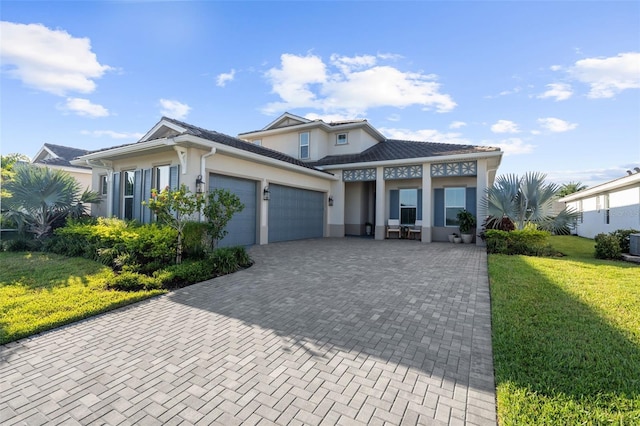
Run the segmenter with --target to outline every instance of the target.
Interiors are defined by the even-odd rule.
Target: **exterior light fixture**
[[[329,206],[333,206],[334,205],[334,201],[333,196],[329,195],[328,200],[328,204]]]
[[[270,198],[270,191],[268,186],[266,186],[263,191],[263,200],[267,200],[267,202]]]
[[[204,192],[203,189],[204,183],[205,183],[202,178],[202,175],[198,175],[196,179],[195,186],[196,184],[196,192],[197,194],[201,194]]]

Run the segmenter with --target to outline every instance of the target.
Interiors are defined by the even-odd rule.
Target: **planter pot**
[[[461,234],[462,241],[467,244],[472,243],[474,235],[472,234]]]
[[[372,234],[372,226],[368,224],[365,227],[366,231],[366,235],[369,236]]]
[[[462,238],[460,237],[454,237],[453,240],[454,243],[458,244],[462,242]]]
[[[449,242],[452,243],[454,242],[454,239],[455,235],[453,234],[449,234],[448,237]]]

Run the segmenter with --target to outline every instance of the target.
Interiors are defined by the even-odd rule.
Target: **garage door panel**
[[[228,233],[223,239],[218,242],[218,247],[241,246],[246,246],[256,244],[257,195],[256,190],[256,182],[250,180],[215,174],[210,174],[210,189],[225,189],[237,195],[244,206],[243,211],[235,214],[228,224],[226,229]]]
[[[320,192],[272,184],[270,188],[271,198],[269,202],[269,242],[285,241],[312,238],[319,238],[323,236],[324,210],[324,194]]]

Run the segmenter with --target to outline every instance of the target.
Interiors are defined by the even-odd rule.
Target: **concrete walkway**
[[[0,347],[0,423],[5,426],[16,424],[200,425],[263,424],[295,425],[306,424],[447,424],[490,425],[496,422],[490,324],[490,299],[484,250],[474,246],[406,241],[381,241],[349,238],[291,242],[251,248],[256,265],[239,273],[190,286],[185,289]]]

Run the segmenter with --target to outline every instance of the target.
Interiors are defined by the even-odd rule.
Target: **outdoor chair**
[[[393,233],[397,233],[399,239],[400,237],[401,239],[401,234],[400,221],[397,219],[389,219],[388,222],[386,230],[386,238],[390,238],[390,234]]]
[[[410,239],[413,235],[415,240],[416,236],[420,237],[421,235],[422,224],[422,220],[416,220],[414,225],[413,227],[408,229],[407,234],[407,238]]]

